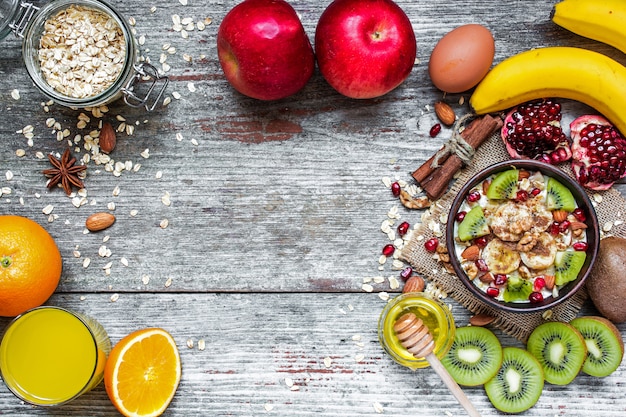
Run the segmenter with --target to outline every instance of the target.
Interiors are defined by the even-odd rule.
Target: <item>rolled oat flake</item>
[[[47,98],[67,107],[78,108],[96,107],[110,103],[122,97],[127,105],[134,107],[144,107],[148,111],[155,110],[169,82],[167,77],[161,75],[155,67],[148,63],[139,61],[138,52],[139,46],[127,21],[111,6],[100,0],[53,0],[40,8],[17,0],[0,0],[0,41],[12,32],[22,40],[22,55],[28,73],[36,86]]]

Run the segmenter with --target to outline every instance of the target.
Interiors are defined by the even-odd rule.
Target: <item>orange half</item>
[[[151,417],[161,415],[166,409],[175,395],[181,376],[181,363],[179,353],[173,337],[165,330],[158,328],[148,328],[133,332],[118,342],[111,351],[105,366],[104,377],[105,389],[111,401],[122,415],[129,417]]]

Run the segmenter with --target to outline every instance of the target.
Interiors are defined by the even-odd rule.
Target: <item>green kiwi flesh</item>
[[[498,339],[492,331],[486,328],[471,326],[467,326],[456,329],[454,340],[450,349],[442,360],[443,365],[458,384],[468,386],[475,386],[482,385],[494,377],[500,368],[502,361],[502,348]]]
[[[481,207],[477,205],[467,212],[464,218],[458,226],[458,236],[461,241],[467,241],[479,237],[484,236],[490,233],[488,222]]]
[[[518,276],[511,275],[508,280],[503,294],[503,299],[505,302],[520,301],[527,301],[529,297],[533,290],[533,287],[531,282],[522,278]]]
[[[585,341],[587,348],[587,357],[583,365],[582,371],[589,375],[597,377],[604,377],[609,375],[615,371],[621,363],[624,353],[624,344],[619,329],[611,322],[603,317],[589,316],[577,318],[570,322],[582,335]]]
[[[585,262],[586,256],[585,252],[579,251],[562,251],[557,253],[555,259],[555,282],[558,287],[576,279]]]
[[[487,191],[486,196],[490,199],[514,199],[518,190],[518,169],[511,169],[499,173],[495,175]]]
[[[488,397],[493,406],[499,410],[508,413],[520,413],[534,406],[541,395],[544,384],[544,374],[540,364],[528,351],[515,347],[504,347],[503,352],[503,360],[502,365],[496,376],[487,382],[484,387]]]
[[[560,209],[572,212],[576,207],[576,202],[570,190],[555,179],[550,177],[546,186],[546,207],[550,210],[558,210]]]
[[[527,340],[527,349],[539,362],[543,369],[546,382],[557,385],[566,385],[573,381],[580,371],[587,356],[587,348],[584,340],[580,332],[570,324],[559,322],[545,322],[534,329]]]

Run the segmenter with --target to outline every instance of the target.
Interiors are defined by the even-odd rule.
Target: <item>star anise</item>
[[[75,165],[77,159],[71,155],[69,149],[66,149],[62,155],[60,160],[53,156],[52,154],[48,154],[48,159],[54,168],[43,170],[42,173],[50,179],[47,186],[50,189],[60,183],[66,194],[71,195],[73,185],[79,188],[84,188],[84,185],[78,174],[88,168],[84,165]]]

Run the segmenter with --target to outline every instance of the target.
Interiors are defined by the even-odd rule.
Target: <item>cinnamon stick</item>
[[[433,168],[432,163],[437,155],[433,156],[415,171],[412,176],[420,185],[431,200],[437,200],[446,190],[450,181],[458,170],[463,167],[463,161],[455,154],[447,153],[437,158],[439,167]],[[460,134],[463,139],[475,150],[498,129],[502,126],[502,121],[499,117],[495,118],[489,115],[484,115],[472,121]]]

